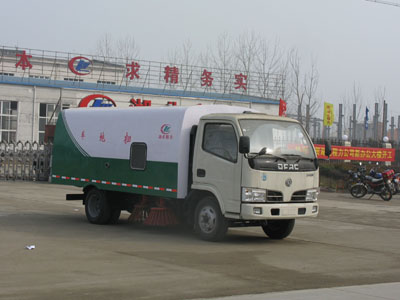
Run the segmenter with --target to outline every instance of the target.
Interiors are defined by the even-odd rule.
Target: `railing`
[[[3,141],[0,144],[0,180],[15,180],[38,181],[47,181],[50,174],[50,165],[52,148],[52,144],[39,144],[36,142],[31,143],[27,142],[24,143],[20,141],[16,143],[7,143]]]

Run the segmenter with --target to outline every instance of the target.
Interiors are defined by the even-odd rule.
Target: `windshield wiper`
[[[296,162],[295,163],[299,162],[299,161],[304,159],[305,160],[314,161],[314,158],[307,157],[301,156],[303,155],[293,154],[284,154],[281,156],[289,157],[293,157],[297,158]]]
[[[276,159],[276,161],[281,160],[285,161],[286,163],[287,159],[286,158],[282,156],[276,155],[269,153],[266,152],[267,148],[265,147],[263,148],[257,153],[252,157],[251,157],[252,159],[256,158],[260,156],[268,156]]]

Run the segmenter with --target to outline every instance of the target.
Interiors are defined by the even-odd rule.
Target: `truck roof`
[[[266,114],[253,111],[245,111],[242,113],[213,113],[206,115],[204,115],[201,119],[207,120],[220,119],[231,120],[231,121],[235,120],[246,119],[255,119],[272,120],[285,121],[289,122],[300,123],[296,120],[291,118],[285,117]]]

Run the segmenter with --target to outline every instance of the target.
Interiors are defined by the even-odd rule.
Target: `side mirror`
[[[250,138],[247,136],[240,136],[239,143],[239,153],[244,154],[248,154],[250,151]]]
[[[325,155],[329,157],[331,154],[332,153],[331,144],[329,140],[326,140],[325,143]]]

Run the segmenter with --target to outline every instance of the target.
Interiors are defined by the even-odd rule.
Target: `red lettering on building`
[[[130,101],[131,104],[129,105],[130,107],[139,106],[151,106],[152,101],[150,100],[143,100],[143,103],[142,100],[140,98],[136,99],[132,98]]]
[[[126,64],[127,72],[126,77],[130,79],[131,80],[135,78],[139,79],[140,77],[138,73],[139,69],[140,69],[140,65],[137,63],[133,61],[132,62],[131,64]]]
[[[164,69],[165,76],[164,77],[166,83],[178,84],[179,69],[176,67],[174,67],[166,66]]]
[[[201,86],[205,86],[209,87],[213,85],[212,84],[214,79],[212,76],[211,78],[212,72],[208,72],[205,68],[204,70],[201,77],[201,82],[202,80]]]
[[[22,54],[16,54],[17,57],[20,57],[20,60],[16,63],[16,67],[17,69],[20,65],[23,70],[24,70],[28,67],[30,69],[32,68],[32,64],[29,61],[30,57],[31,58],[33,57],[31,55],[27,55],[25,49]]]
[[[239,89],[241,88],[246,91],[247,89],[247,75],[240,73],[241,74],[236,74],[235,77],[236,81],[235,82],[235,89]]]

